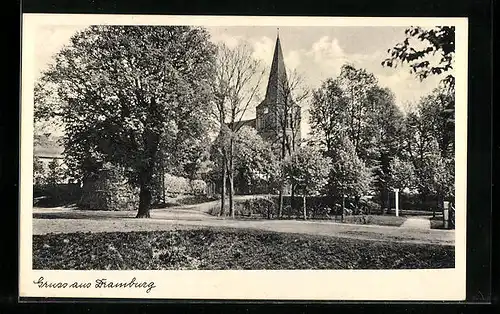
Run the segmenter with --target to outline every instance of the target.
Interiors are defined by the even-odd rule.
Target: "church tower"
[[[299,144],[301,137],[300,127],[301,123],[301,113],[300,106],[293,101],[288,81],[280,40],[278,35],[276,41],[273,57],[265,98],[256,108],[256,130],[263,138],[269,141],[274,145],[280,145],[283,140],[283,135],[286,136],[285,141],[287,146],[287,153],[293,151]]]

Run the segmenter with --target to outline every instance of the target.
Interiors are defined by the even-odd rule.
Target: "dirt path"
[[[430,221],[428,217],[409,217],[401,226],[401,228],[408,229],[412,229],[429,230],[430,228]]]
[[[134,219],[135,212],[87,211],[61,208],[49,209],[35,208],[33,214],[33,234],[85,232],[110,232],[119,231],[123,232],[164,230],[213,227],[254,229],[278,232],[295,233],[371,240],[450,245],[454,244],[454,232],[447,230],[439,230],[416,228],[378,226],[372,225],[359,225],[328,222],[285,220],[239,220],[225,219],[209,215],[201,210],[210,205],[204,202],[203,206],[195,205],[151,210],[151,219]]]

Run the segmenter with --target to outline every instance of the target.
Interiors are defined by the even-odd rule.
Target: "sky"
[[[211,35],[211,40],[216,43],[222,42],[231,47],[241,43],[247,43],[252,50],[253,57],[261,61],[267,70],[270,68],[278,29],[286,67],[295,70],[303,76],[305,85],[310,88],[318,88],[325,79],[337,76],[342,65],[348,62],[365,69],[375,75],[380,86],[390,88],[396,96],[396,104],[404,109],[408,103],[415,103],[423,96],[431,92],[438,84],[440,77],[431,77],[421,82],[410,73],[408,65],[395,68],[382,67],[381,63],[388,55],[387,50],[404,39],[404,27],[390,27],[374,26],[370,27],[334,26],[322,27],[318,26],[306,27],[285,27],[253,26],[217,27],[211,26],[206,28]],[[35,48],[35,73],[40,73],[52,60],[53,55],[69,42],[69,38],[85,26],[66,26],[58,25],[41,27],[37,33]],[[308,104],[304,104],[302,109],[304,118],[302,129],[303,135],[308,132],[307,114]],[[255,114],[253,110],[249,112],[250,117]],[[266,90],[264,85],[261,90]]]

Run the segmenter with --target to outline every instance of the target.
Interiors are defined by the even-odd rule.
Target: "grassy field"
[[[454,268],[454,246],[415,244],[316,236],[221,228],[200,228],[202,229],[141,232],[78,233],[37,235],[33,236],[33,269],[90,269],[94,270],[143,269],[147,270],[170,269],[351,269],[406,269],[429,268]]]

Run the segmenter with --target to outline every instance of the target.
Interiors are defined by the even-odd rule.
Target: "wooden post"
[[[304,220],[307,220],[306,205],[306,197],[307,196],[303,195],[303,210]]]
[[[344,218],[345,206],[345,194],[342,194],[342,207],[341,218],[341,222],[344,222]]]
[[[395,189],[395,205],[396,217],[400,216],[399,215],[399,189]]]
[[[443,214],[443,225],[445,229],[448,229],[449,227],[449,203],[448,201],[444,201]]]

